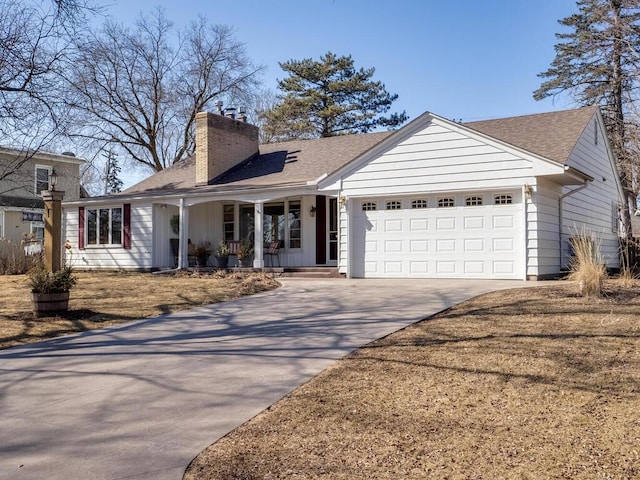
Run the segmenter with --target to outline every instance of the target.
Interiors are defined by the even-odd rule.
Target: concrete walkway
[[[353,349],[461,301],[487,291],[532,285],[516,281],[422,280],[297,280],[285,280],[283,288],[259,295],[128,324],[0,351],[0,478],[15,480],[128,479],[179,480],[192,458],[224,434],[237,427]]]

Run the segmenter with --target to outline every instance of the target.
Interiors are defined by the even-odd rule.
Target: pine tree
[[[627,236],[631,235],[631,209],[635,207],[638,190],[637,177],[640,164],[638,156],[640,134],[636,108],[638,87],[640,87],[639,65],[640,57],[640,0],[578,0],[577,5],[580,12],[558,21],[561,25],[571,30],[567,33],[559,33],[555,35],[561,42],[555,45],[556,55],[549,69],[538,76],[545,80],[534,94],[534,98],[538,100],[564,92],[570,92],[579,105],[600,105],[609,137],[616,155],[622,184],[627,198],[622,210],[622,216]]]
[[[110,151],[103,155],[107,158],[106,169],[105,178],[105,194],[112,194],[121,192],[123,185],[123,181],[118,177],[121,172],[121,168],[118,163],[117,156],[114,152]]]
[[[337,56],[329,51],[317,61],[310,58],[301,60],[291,60],[278,64],[290,76],[278,82],[278,88],[282,93],[276,106],[262,113],[264,123],[263,128],[267,136],[276,142],[298,138],[314,138],[356,133],[366,133],[378,127],[392,128],[400,125],[406,121],[408,117],[405,112],[392,114],[387,117],[381,116],[388,111],[398,95],[387,92],[383,83],[371,80],[376,69],[356,69],[351,56]]]

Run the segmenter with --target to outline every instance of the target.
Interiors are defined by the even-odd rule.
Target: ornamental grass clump
[[[61,293],[70,291],[76,285],[77,279],[73,274],[72,268],[68,266],[63,267],[60,271],[56,272],[47,271],[44,266],[40,264],[31,269],[28,274],[32,293]]]
[[[22,243],[9,240],[5,238],[0,238],[0,274],[5,275],[23,274],[29,271],[29,270],[40,256],[34,255],[25,255],[24,246],[24,240]]]
[[[602,294],[603,283],[607,276],[607,270],[601,254],[601,246],[600,241],[593,233],[589,233],[584,230],[579,235],[574,236],[571,240],[574,255],[571,259],[570,264],[570,272],[568,279],[577,283],[579,288],[580,295],[587,297],[600,297]]]

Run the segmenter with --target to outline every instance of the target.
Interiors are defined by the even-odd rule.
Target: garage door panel
[[[429,223],[427,218],[411,218],[410,221],[410,231],[415,232],[423,232],[428,230],[428,227]]]
[[[385,253],[402,253],[403,249],[402,240],[385,240],[384,243],[384,249]]]
[[[514,226],[514,215],[493,215],[493,229],[503,229],[507,228],[512,229]]]
[[[421,239],[423,240],[410,240],[409,244],[410,246],[410,253],[415,253],[419,254],[421,253],[425,253],[429,251],[428,246],[429,243],[428,240]]]
[[[475,275],[485,275],[485,262],[481,260],[476,261],[464,261],[464,273],[468,275],[470,274]]]
[[[384,221],[384,226],[385,232],[399,232],[403,231],[403,223],[402,219],[390,219]]]
[[[464,252],[485,252],[485,243],[484,239],[480,238],[472,238],[468,239],[464,239]]]
[[[455,218],[451,217],[442,217],[436,219],[436,228],[438,231],[449,230],[453,230],[457,227],[456,226]]]
[[[478,216],[473,216],[469,217],[464,217],[464,226],[465,230],[471,230],[484,229],[484,217]]]
[[[436,252],[454,252],[456,248],[456,240],[454,239],[439,239],[437,240],[436,241]]]

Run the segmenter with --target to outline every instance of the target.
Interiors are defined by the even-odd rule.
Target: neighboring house
[[[92,268],[156,269],[174,265],[169,238],[180,236],[180,267],[187,266],[187,242],[244,240],[255,241],[254,267],[265,266],[265,244],[280,240],[282,266],[335,266],[348,277],[444,277],[527,279],[545,278],[557,274],[568,263],[570,237],[580,232],[583,226],[600,237],[604,256],[609,267],[618,267],[618,207],[621,197],[621,188],[599,108],[589,108],[461,124],[427,112],[397,131],[258,145],[258,130],[254,126],[218,114],[202,113],[197,114],[196,155],[152,176],[118,195],[64,202],[65,236],[73,243],[76,266]],[[177,215],[181,226],[180,235],[172,234],[171,219]]]
[[[75,157],[71,154],[56,154],[44,152],[36,152],[10,148],[0,147],[0,237],[17,242],[21,241],[24,236],[32,234],[38,241],[42,241],[44,234],[44,223],[43,219],[44,205],[40,191],[49,189],[50,174],[54,168],[58,176],[57,190],[65,191],[65,199],[76,200],[80,197],[79,170],[84,160]]]

